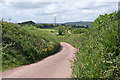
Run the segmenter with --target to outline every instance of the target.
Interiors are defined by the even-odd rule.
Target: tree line
[[[90,27],[87,25],[69,25],[63,24],[59,24],[53,25],[55,24],[50,24],[44,23],[38,24],[32,21],[24,21],[26,22],[17,23],[22,26],[27,25],[32,25],[37,27],[38,28],[44,29],[45,28],[52,28],[60,26],[65,26],[67,28],[69,26],[71,26],[73,28],[84,28],[88,29]]]

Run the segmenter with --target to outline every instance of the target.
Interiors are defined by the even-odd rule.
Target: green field
[[[50,33],[54,35],[57,35],[58,34],[56,30],[54,29],[44,28],[46,29],[40,29],[42,30]]]
[[[58,32],[55,28],[51,29],[52,28],[48,29],[50,28],[46,28],[44,29],[40,29],[42,30],[53,34],[54,35],[60,36],[64,36],[64,34],[62,35],[58,35]],[[67,30],[65,30],[65,33],[67,33]],[[69,31],[71,32],[70,29]]]
[[[40,29],[42,30],[49,31],[47,32],[55,31],[55,29]]]

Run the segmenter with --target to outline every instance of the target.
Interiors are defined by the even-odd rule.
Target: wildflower
[[[73,60],[76,56],[76,54],[73,54],[72,57]]]
[[[87,39],[88,39],[88,37],[84,37]]]
[[[77,53],[80,54],[80,52]]]
[[[46,42],[44,41],[46,40],[42,39],[44,43]]]
[[[76,53],[74,56],[76,57]]]
[[[84,64],[82,64],[82,67],[84,67]]]
[[[76,54],[74,54],[74,57],[76,57]]]
[[[43,49],[43,51],[47,51],[47,49]]]
[[[79,47],[78,50],[79,51],[80,51]]]

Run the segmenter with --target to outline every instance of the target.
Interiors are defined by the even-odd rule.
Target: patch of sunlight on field
[[[53,34],[54,35],[58,35],[58,33],[56,29],[40,29],[46,31]]]
[[[40,29],[42,30],[51,31],[55,31],[55,29]]]

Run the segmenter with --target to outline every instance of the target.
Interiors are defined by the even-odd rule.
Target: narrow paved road
[[[72,74],[72,69],[70,67],[70,63],[68,59],[71,59],[73,54],[74,53],[76,49],[72,46],[67,43],[63,42],[61,42],[61,46],[62,46],[60,51],[57,53],[44,59],[40,61],[39,62],[24,66],[20,67],[4,72],[2,75],[3,78],[70,78]]]

